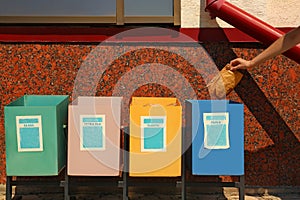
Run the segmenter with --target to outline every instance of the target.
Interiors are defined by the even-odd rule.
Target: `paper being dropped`
[[[237,71],[231,71],[230,68],[231,68],[230,64],[227,64],[207,85],[207,87],[211,96],[213,96],[219,99],[224,98],[232,91],[241,80],[243,76],[243,75],[241,72]]]

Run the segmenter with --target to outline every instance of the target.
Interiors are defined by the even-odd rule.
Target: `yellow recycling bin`
[[[182,113],[182,108],[177,99],[176,98],[152,97],[133,97],[130,107],[130,135],[129,174],[130,176],[151,177],[175,177],[181,175],[181,161]]]

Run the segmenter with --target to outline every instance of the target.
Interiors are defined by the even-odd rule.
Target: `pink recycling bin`
[[[79,97],[69,105],[68,120],[68,161],[67,163],[68,175],[73,176],[118,176],[120,173],[120,168],[121,164],[120,159],[120,127],[121,105],[122,97]]]

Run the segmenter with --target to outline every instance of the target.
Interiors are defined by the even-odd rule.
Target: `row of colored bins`
[[[121,142],[120,131],[122,97],[79,97],[69,105],[68,96],[58,95],[26,95],[5,107],[6,153],[6,170],[8,176],[45,176],[58,175],[66,164],[68,175],[77,176],[118,176],[122,170]],[[130,107],[130,126],[129,175],[139,177],[173,177],[181,175],[182,140],[182,107],[176,98],[133,97]],[[196,175],[240,175],[244,174],[243,161],[243,105],[225,100],[211,101],[186,100],[186,135],[191,135],[192,155],[192,173]],[[68,144],[68,155],[66,160],[66,144]],[[65,130],[68,125],[68,136]]]

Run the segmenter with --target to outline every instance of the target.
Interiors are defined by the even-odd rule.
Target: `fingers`
[[[242,66],[240,65],[236,65],[238,66],[231,66],[230,70],[233,71],[240,69],[242,69]]]
[[[249,63],[250,62],[241,58],[237,58],[235,59],[230,62],[231,68],[230,70],[235,71],[233,70],[244,69],[248,68]]]
[[[240,63],[240,58],[236,58],[236,59],[230,61],[230,65],[233,66],[235,66]]]

